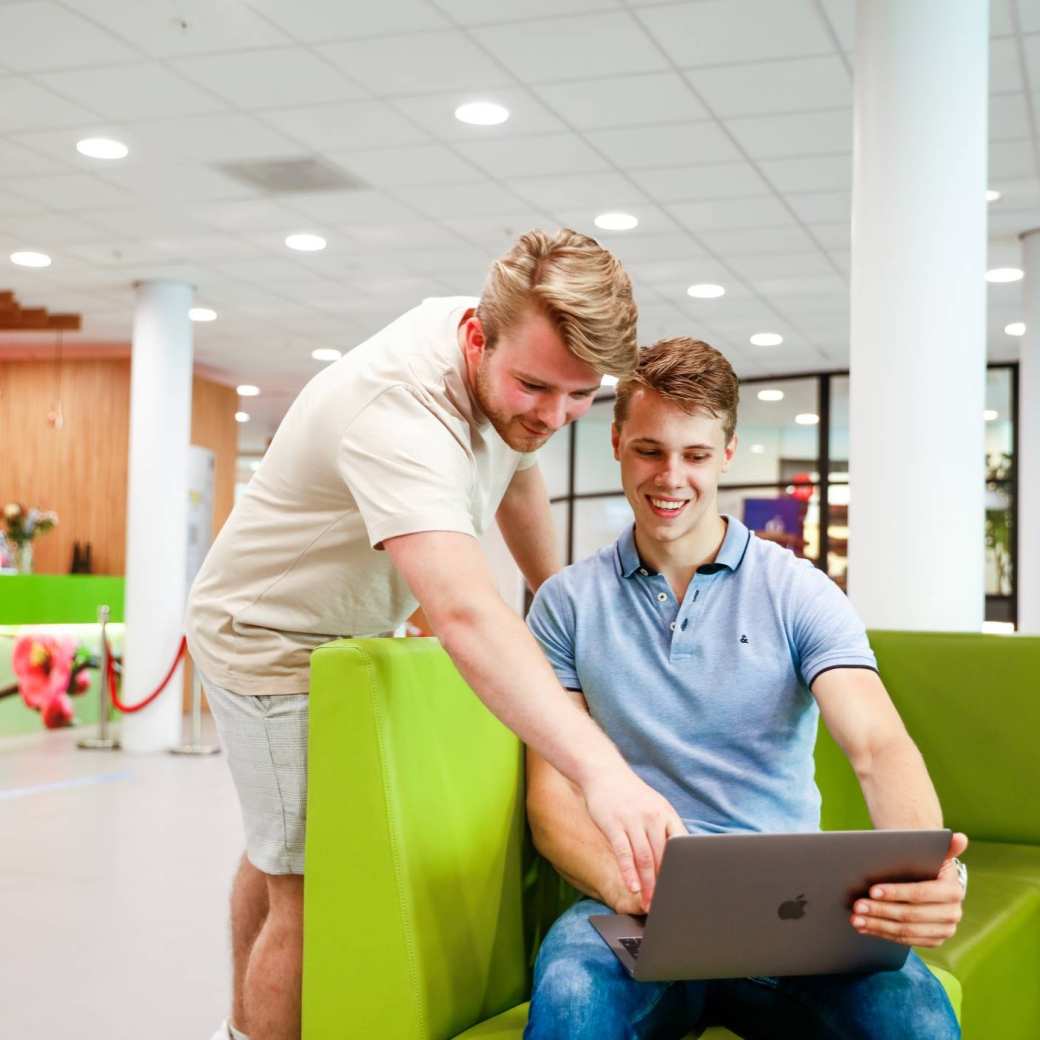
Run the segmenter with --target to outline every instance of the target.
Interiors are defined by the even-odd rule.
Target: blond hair
[[[523,234],[509,252],[492,264],[477,310],[489,348],[493,348],[500,333],[520,320],[533,307],[549,318],[572,354],[602,373],[624,377],[634,370],[638,356],[636,333],[637,309],[633,299],[631,283],[620,262],[592,238],[566,228],[552,234],[536,229]]]
[[[640,387],[652,390],[690,414],[702,409],[723,420],[726,443],[732,439],[736,427],[739,396],[739,382],[728,360],[718,351],[705,342],[686,337],[679,337],[660,341],[641,351],[637,369],[617,386],[613,421],[620,428],[627,416],[631,397]]]

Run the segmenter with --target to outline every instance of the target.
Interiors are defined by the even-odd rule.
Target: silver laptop
[[[882,830],[787,834],[679,835],[668,840],[649,915],[594,915],[589,920],[635,980],[656,981],[868,972],[901,969],[910,948],[887,940],[860,935],[850,923],[853,903],[877,883],[935,879],[950,844],[950,830]]]

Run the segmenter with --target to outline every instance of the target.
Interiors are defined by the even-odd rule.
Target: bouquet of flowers
[[[58,522],[57,514],[52,511],[44,511],[34,508],[27,508],[19,503],[11,502],[4,507],[3,514],[4,533],[9,541],[18,546],[22,546],[33,541],[37,536],[51,530]]]
[[[40,633],[22,635],[16,638],[12,656],[12,663],[17,683],[5,689],[0,689],[0,697],[20,693],[26,706],[40,713],[44,726],[51,729],[72,725],[74,721],[74,709],[70,698],[84,693],[90,686],[89,669],[98,668],[98,662],[85,645],[79,644],[67,636]]]

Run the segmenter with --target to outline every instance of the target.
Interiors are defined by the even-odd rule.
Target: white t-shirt
[[[465,311],[478,305],[476,297],[429,298],[311,379],[291,406],[261,463],[208,554],[190,592],[186,626],[190,652],[205,675],[221,687],[242,694],[288,694],[308,691],[310,652],[318,645],[336,637],[386,634],[407,618],[418,604],[380,545],[385,538],[435,529],[480,536],[491,523],[514,473],[536,461],[509,448],[479,409],[468,388],[457,329]]]

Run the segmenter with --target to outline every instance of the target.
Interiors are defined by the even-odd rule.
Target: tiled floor
[[[224,756],[192,757],[80,751],[74,744],[81,731],[63,730],[0,740],[0,1037],[11,1040],[208,1040],[227,1010],[229,987],[228,890],[243,844],[241,822]]]

